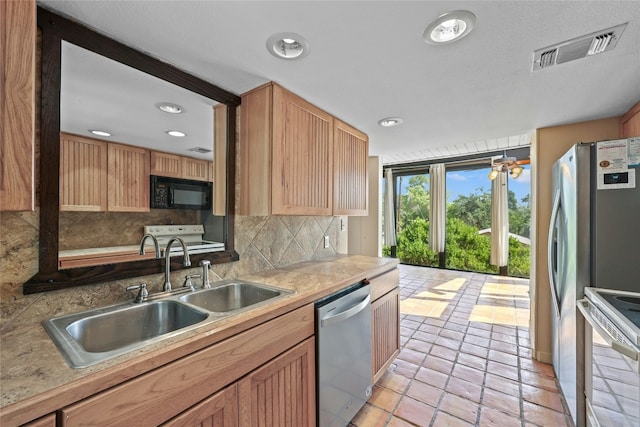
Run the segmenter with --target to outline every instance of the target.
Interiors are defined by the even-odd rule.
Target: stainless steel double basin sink
[[[219,320],[293,294],[291,291],[251,282],[231,280],[213,283],[211,288],[192,291],[186,293],[171,295],[155,300],[139,303],[129,302],[58,317],[44,321],[43,325],[72,368],[83,368],[132,351],[201,326],[208,322]]]

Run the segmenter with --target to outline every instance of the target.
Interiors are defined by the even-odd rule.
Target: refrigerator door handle
[[[554,246],[554,234],[561,205],[560,198],[560,190],[557,190],[554,198],[549,229],[548,242],[548,268],[549,280],[554,307],[556,312],[556,316],[560,317],[560,305],[558,299],[556,288],[556,274],[557,256],[558,252]]]

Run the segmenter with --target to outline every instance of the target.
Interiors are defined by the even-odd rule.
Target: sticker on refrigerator
[[[598,181],[597,186],[597,190],[622,189],[635,188],[635,169],[628,169],[624,171],[606,172],[598,172],[597,177]]]
[[[640,165],[640,137],[635,137],[633,138],[629,138],[628,143],[628,161],[629,165]]]
[[[596,146],[597,156],[597,165],[598,175],[605,173],[618,172],[623,172],[627,170],[629,165],[628,158],[628,140],[624,139],[625,140],[619,140],[599,142]]]

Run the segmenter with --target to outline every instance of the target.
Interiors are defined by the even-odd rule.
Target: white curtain
[[[492,210],[491,215],[491,264],[497,266],[507,266],[508,262],[509,219],[508,214],[507,174],[501,171],[496,178],[492,181],[491,196],[491,206]]]
[[[429,169],[430,183],[430,215],[429,238],[429,247],[436,252],[445,252],[445,246],[446,210],[446,194],[445,179],[446,181],[445,165],[443,163],[431,165]]]
[[[385,189],[384,212],[384,244],[390,246],[396,246],[395,214],[394,211],[393,188],[393,175],[391,169],[385,169]]]

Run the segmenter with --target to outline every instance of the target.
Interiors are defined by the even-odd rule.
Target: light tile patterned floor
[[[551,426],[556,427],[573,426],[551,366],[531,359],[529,332],[529,280],[400,265],[401,318],[401,352],[390,369],[377,384],[369,401],[352,421],[352,426],[362,427],[385,426],[493,426],[506,427]]]

